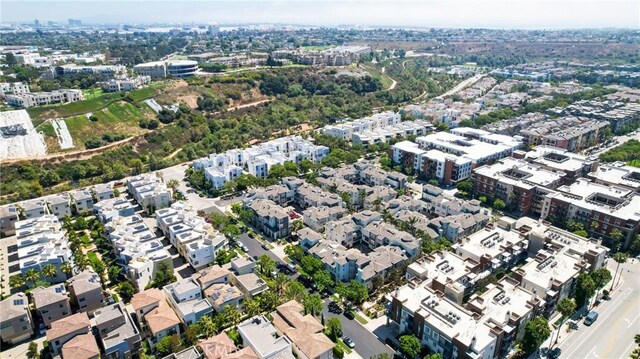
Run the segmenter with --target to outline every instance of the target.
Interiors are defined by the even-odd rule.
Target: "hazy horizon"
[[[1,22],[31,22],[36,18],[42,21],[66,22],[68,18],[79,19],[86,23],[213,23],[274,23],[319,26],[353,25],[358,26],[439,27],[453,28],[536,29],[614,28],[640,28],[640,1],[630,0],[579,1],[575,0],[508,0],[479,1],[468,0],[382,1],[354,0],[313,1],[270,0],[256,1],[128,1],[120,0],[104,1],[80,0],[72,1],[44,0],[34,1],[29,0],[13,1],[3,0],[0,4]]]

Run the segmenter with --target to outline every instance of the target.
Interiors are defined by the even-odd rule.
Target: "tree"
[[[586,273],[582,273],[577,277],[576,294],[576,300],[578,307],[582,307],[596,291],[596,285],[590,274]]]
[[[443,359],[443,357],[441,353],[434,353],[430,354],[428,354],[422,359]]]
[[[266,291],[261,294],[259,298],[260,308],[261,306],[262,311],[269,312],[273,311],[281,302],[281,298],[276,292],[272,291]]]
[[[205,315],[198,320],[198,327],[200,331],[200,333],[199,334],[205,338],[209,338],[214,336],[216,335],[218,331],[218,327],[209,315]]]
[[[161,288],[168,284],[177,281],[173,270],[170,265],[163,261],[158,266],[154,279],[152,283],[152,287],[157,288]]]
[[[180,351],[183,347],[180,338],[177,334],[172,334],[174,335],[167,336],[159,340],[156,346],[156,353],[158,357],[164,357],[172,353]]]
[[[313,275],[314,284],[315,283],[318,288],[319,292],[329,287],[333,284],[333,280],[329,272],[323,269],[318,271]]]
[[[50,263],[42,267],[42,273],[45,277],[50,279],[51,280],[57,276],[58,271],[56,267],[52,264]]]
[[[282,295],[284,292],[287,286],[290,281],[290,278],[286,275],[282,273],[278,273],[274,279],[274,288],[276,292],[278,295]]]
[[[267,275],[271,275],[272,272],[275,271],[276,267],[276,261],[271,258],[265,254],[263,254],[258,257],[257,264],[257,266],[262,274]]]
[[[26,354],[26,357],[29,359],[38,359],[40,358],[40,354],[38,348],[38,344],[35,342],[33,341],[29,343],[28,350]]]
[[[132,296],[134,295],[135,291],[135,289],[131,282],[127,280],[124,281],[119,283],[117,288],[124,302],[125,301],[129,301]]]
[[[108,267],[108,277],[110,282],[112,283],[116,283],[122,270],[121,266],[113,265]]]
[[[323,268],[323,263],[317,258],[313,256],[309,255],[307,255],[302,258],[300,262],[301,263],[301,267],[304,272],[310,275],[312,275],[319,270]]]
[[[257,315],[260,314],[261,308],[260,309],[260,304],[257,300],[253,299],[245,299],[245,300],[243,304],[243,310],[248,316],[252,317]]]
[[[60,270],[67,275],[68,278],[71,273],[72,275],[73,267],[70,262],[63,262],[60,267]]]
[[[298,261],[299,261],[303,258],[304,254],[304,253],[303,249],[299,246],[297,245],[291,244],[287,246],[286,246],[284,250],[285,254],[291,259]]]
[[[615,228],[611,231],[610,235],[611,239],[615,242],[615,249],[619,248],[621,245],[622,244],[621,241],[623,239],[624,235],[619,229]]]
[[[546,319],[540,316],[526,323],[524,335],[522,341],[522,350],[527,354],[533,353],[551,334],[551,330]]]
[[[241,233],[240,229],[236,225],[232,224],[228,224],[223,228],[221,232],[231,240],[235,240]]]
[[[239,323],[242,316],[238,309],[235,306],[231,305],[226,305],[223,310],[222,314],[224,319],[225,324],[232,326],[234,326],[238,324]]]
[[[626,263],[628,259],[628,255],[625,253],[620,252],[615,254],[614,254],[613,258],[616,263],[617,263],[616,268],[616,269],[613,280],[611,286],[610,291],[613,291],[614,283],[616,281],[616,277],[618,277],[619,270],[620,264]]]
[[[556,337],[555,342],[556,344],[558,341],[560,332],[564,323],[569,317],[575,313],[576,307],[576,303],[573,299],[565,298],[558,303],[557,309],[562,315],[561,321],[560,325],[558,329],[558,333]]]
[[[15,289],[20,289],[24,287],[26,283],[25,277],[21,274],[17,274],[12,276],[9,278],[9,284],[10,288]]]
[[[292,222],[291,227],[291,231],[294,233],[296,233],[303,228],[304,228],[304,224],[303,224],[302,220],[296,220]]]
[[[40,276],[40,274],[36,269],[32,268],[30,269],[28,269],[24,276],[27,282],[30,282],[35,286],[37,280],[39,280]]]
[[[305,295],[306,291],[303,285],[297,280],[293,280],[287,285],[285,291],[284,295],[287,300],[295,300],[301,302]]]
[[[320,295],[318,294],[308,294],[303,299],[303,306],[306,313],[309,313],[315,316],[322,312],[322,310],[324,303]]]
[[[506,206],[505,202],[501,199],[499,199],[499,198],[495,200],[493,204],[494,209],[499,210],[501,210],[505,208]]]
[[[198,342],[198,334],[200,330],[197,323],[196,323],[189,326],[184,330],[183,337],[183,341],[186,347],[187,346],[192,346],[197,344]]]
[[[326,325],[326,329],[328,334],[331,338],[335,340],[338,336],[338,334],[342,332],[342,325],[340,319],[337,317],[332,317],[327,320]]]
[[[421,345],[420,340],[413,335],[404,335],[399,338],[400,346],[400,350],[403,355],[407,358],[413,359],[421,350]]]

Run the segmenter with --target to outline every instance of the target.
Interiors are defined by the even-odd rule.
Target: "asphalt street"
[[[363,358],[367,359],[378,354],[387,353],[393,358],[394,351],[387,346],[382,342],[373,334],[363,326],[355,319],[351,320],[347,318],[342,314],[337,315],[328,311],[328,303],[332,300],[329,298],[324,300],[325,304],[323,310],[325,321],[329,318],[336,317],[341,320],[343,333],[343,338],[347,337],[353,340],[355,344],[355,351]]]
[[[609,301],[604,301],[594,309],[599,315],[598,320],[589,327],[580,322],[578,330],[574,332],[558,346],[562,351],[560,358],[628,358],[632,350],[637,346],[634,342],[634,335],[640,333],[640,263],[637,259],[620,266],[622,273],[620,284],[614,288]],[[613,274],[615,270],[615,262],[610,259],[609,268]]]
[[[265,254],[276,261],[276,263],[285,264],[281,259],[270,250],[266,250],[262,248],[262,243],[256,239],[248,236],[248,233],[243,233],[238,237],[238,241],[246,246],[248,250],[247,254],[251,256],[251,257],[256,256],[260,256]]]

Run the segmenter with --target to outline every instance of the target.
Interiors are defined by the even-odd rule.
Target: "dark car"
[[[290,263],[288,263],[287,262],[286,267],[291,273],[295,273],[296,272],[296,268],[294,264]]]
[[[561,349],[557,347],[548,352],[547,357],[551,359],[555,359],[560,358],[561,354]]]
[[[355,317],[355,315],[353,311],[345,311],[344,314],[345,317],[351,320],[353,320]]]
[[[263,249],[268,251],[269,249],[268,245],[264,243],[260,246],[263,248]]]
[[[348,347],[352,349],[355,348],[355,344],[350,338],[346,337],[343,340],[344,344],[348,346]]]

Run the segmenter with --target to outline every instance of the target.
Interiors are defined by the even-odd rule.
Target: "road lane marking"
[[[595,349],[596,351],[597,346],[594,346],[594,347],[591,352],[592,356],[596,358],[600,357],[598,356],[600,355],[596,354]]]
[[[617,339],[617,335],[620,327],[623,322],[621,321],[616,321],[612,326],[610,330],[611,335],[608,341],[608,345],[604,354],[605,357],[611,357],[609,355],[614,348],[618,346]],[[627,314],[630,310],[634,310],[636,309],[633,305],[629,305],[624,311],[624,312],[619,315],[625,316],[624,321],[630,323],[627,327],[628,329],[631,324],[636,321],[637,316],[633,321],[629,321],[627,317],[626,319]]]

